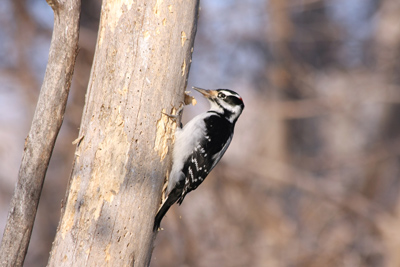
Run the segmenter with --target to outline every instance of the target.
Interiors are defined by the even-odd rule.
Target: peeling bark
[[[103,1],[98,40],[88,88],[74,164],[62,216],[49,260],[48,266],[149,266],[155,235],[152,230],[154,217],[159,207],[163,182],[170,165],[169,148],[173,140],[175,123],[161,112],[173,113],[183,100],[193,48],[199,1],[190,1],[179,3],[172,1],[127,1]],[[182,38],[182,32],[186,33],[184,42]]]

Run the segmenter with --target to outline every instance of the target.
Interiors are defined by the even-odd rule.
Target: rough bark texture
[[[72,1],[48,1],[55,13],[55,22],[46,72],[29,134],[26,139],[23,156],[18,176],[18,180],[11,203],[10,210],[0,249],[0,266],[22,266],[28,247],[45,176],[56,139],[62,123],[77,53],[79,30],[80,0]]]
[[[168,151],[172,142],[175,123],[161,112],[173,113],[183,99],[196,29],[198,9],[198,1],[143,1],[103,1],[100,25],[95,56],[88,88],[74,164],[61,220],[49,260],[48,266],[147,266],[150,261],[154,237],[152,229],[155,214],[159,207],[162,187],[170,162]]]

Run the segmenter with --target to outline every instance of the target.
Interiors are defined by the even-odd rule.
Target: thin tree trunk
[[[49,260],[48,266],[147,266],[150,261],[155,235],[152,230],[154,217],[160,203],[161,192],[165,177],[170,164],[169,151],[176,124],[161,112],[173,113],[183,99],[196,29],[196,25],[199,1],[142,1],[103,1],[101,18],[95,56],[84,109],[74,164],[62,216]]]
[[[77,54],[79,32],[80,0],[66,1],[48,1],[54,11],[55,22],[46,72],[29,134],[25,141],[24,152],[18,176],[18,180],[11,203],[9,215],[3,236],[0,251],[0,266],[22,266],[28,247],[44,180],[57,135],[62,123]]]

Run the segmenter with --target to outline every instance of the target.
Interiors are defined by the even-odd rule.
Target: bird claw
[[[163,114],[167,116],[176,121],[178,119],[181,114],[184,108],[185,104],[182,100],[180,103],[180,105],[178,109],[177,108],[176,114],[172,114],[166,113],[162,111],[162,115]]]
[[[185,103],[186,102],[182,101],[181,100],[179,108],[177,110],[176,114],[178,114],[182,113],[183,109],[184,109]]]
[[[178,118],[178,114],[171,114],[163,112],[160,112],[163,114],[174,120],[176,120]]]

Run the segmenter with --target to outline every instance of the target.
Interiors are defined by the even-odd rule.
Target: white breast
[[[175,143],[173,149],[173,163],[170,176],[168,185],[167,192],[168,193],[174,188],[176,183],[182,178],[181,171],[183,168],[185,162],[202,137],[205,135],[206,126],[205,125],[204,118],[208,116],[206,112],[196,116],[191,120],[181,129],[177,129],[175,133]]]

